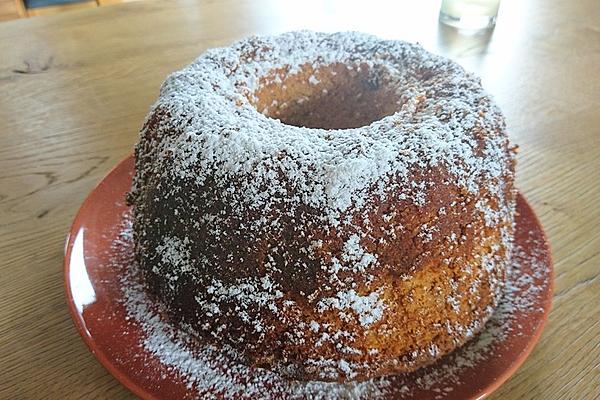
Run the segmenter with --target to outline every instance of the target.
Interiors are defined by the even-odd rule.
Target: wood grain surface
[[[535,208],[549,236],[555,261],[556,277],[553,310],[540,342],[522,368],[490,398],[499,399],[600,399],[600,5],[597,0],[568,1],[550,0],[503,0],[495,31],[469,37],[437,24],[437,1],[401,3],[383,2],[312,1],[291,3],[266,0],[146,1],[0,23],[0,399],[128,399],[134,397],[102,368],[78,337],[65,305],[62,275],[63,248],[67,230],[84,197],[111,167],[131,152],[146,113],[166,75],[188,63],[207,48],[226,44],[252,33],[275,33],[301,28],[330,31],[361,30],[385,37],[419,41],[428,49],[446,55],[482,77],[484,86],[494,95],[506,115],[511,137],[519,145],[518,186]]]
[[[0,0],[0,22],[6,20],[14,19],[26,16],[27,12],[24,6],[23,0]]]

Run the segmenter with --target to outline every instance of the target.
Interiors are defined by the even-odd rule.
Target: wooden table
[[[131,152],[144,117],[166,75],[188,63],[206,48],[227,44],[250,33],[273,33],[302,28],[331,31],[352,29],[371,32],[386,37],[419,41],[427,48],[453,58],[480,75],[505,112],[511,136],[521,147],[518,169],[518,185],[536,209],[549,236],[553,250],[556,272],[554,307],[542,339],[524,365],[492,398],[497,399],[591,399],[600,397],[600,9],[596,0],[569,2],[557,0],[503,0],[497,27],[492,34],[464,36],[437,24],[438,2],[426,1],[414,9],[371,1],[342,8],[342,1],[310,2],[290,6],[267,0],[225,1],[179,1],[142,2],[15,21],[0,24],[0,399],[131,398],[131,394],[101,367],[84,345],[73,326],[65,304],[62,277],[63,246],[67,229],[86,194],[112,166]]]

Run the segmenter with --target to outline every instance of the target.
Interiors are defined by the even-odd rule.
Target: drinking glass
[[[460,29],[473,30],[477,30],[489,28],[494,26],[496,21],[500,0],[443,0],[440,11],[440,21],[446,24]]]

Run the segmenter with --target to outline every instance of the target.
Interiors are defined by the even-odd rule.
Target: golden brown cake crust
[[[512,241],[514,198],[514,156],[506,136],[503,117],[476,79],[451,62],[405,42],[383,40],[356,33],[327,34],[295,32],[274,37],[252,37],[227,48],[210,50],[185,69],[169,77],[142,130],[136,150],[136,174],[129,200],[134,207],[136,254],[151,292],[170,309],[172,316],[201,337],[241,353],[249,364],[270,368],[294,378],[334,380],[359,379],[418,368],[450,352],[478,332],[499,301]]]

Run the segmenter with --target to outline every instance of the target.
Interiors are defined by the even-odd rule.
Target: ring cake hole
[[[390,75],[384,67],[370,67],[365,64],[351,66],[341,63],[336,63],[315,69],[309,64],[302,65],[297,73],[291,74],[284,68],[273,70],[260,80],[259,89],[255,91],[251,101],[259,112],[286,124],[300,127],[328,129],[345,129],[362,127],[395,113],[400,108],[401,100],[396,85],[390,84]]]

